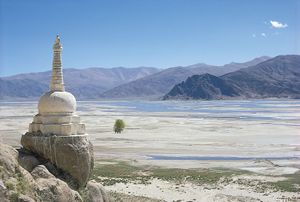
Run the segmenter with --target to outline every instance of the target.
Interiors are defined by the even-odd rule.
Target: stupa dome
[[[45,93],[40,99],[38,105],[39,114],[59,114],[74,113],[76,110],[76,100],[74,96],[71,93],[63,91],[52,91]]]

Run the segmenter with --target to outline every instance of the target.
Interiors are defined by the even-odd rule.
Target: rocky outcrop
[[[2,185],[0,188],[0,201],[24,201],[28,202],[35,201],[54,201],[61,202],[70,201],[81,202],[82,200],[81,196],[74,190],[69,187],[67,183],[57,178],[48,171],[45,166],[40,165],[35,167],[31,172],[28,171],[21,166],[18,161],[19,156],[19,152],[13,148],[7,145],[0,144],[0,181]]]
[[[208,74],[204,74],[202,75],[196,75],[189,77],[186,81],[176,85],[174,87],[168,94],[163,97],[164,100],[171,99],[208,99],[206,100],[215,99],[221,99],[225,97],[229,97],[238,96],[238,93],[235,88],[230,85],[231,84],[218,77]]]
[[[86,135],[60,136],[56,136],[54,135],[48,136],[40,134],[27,133],[21,137],[21,143],[24,148],[36,154],[46,160],[47,160],[60,169],[66,174],[70,176],[78,187],[85,186],[90,176],[93,166],[94,161],[93,156],[93,149],[92,145],[88,139]]]
[[[88,182],[86,187],[87,197],[88,201],[95,202],[109,202],[109,201],[108,197],[104,188],[101,184],[96,182],[96,181],[93,180]]]
[[[43,200],[52,201],[78,202],[82,202],[83,201],[81,197],[78,192],[71,189],[70,188],[67,183],[63,181],[58,179],[48,171],[46,167],[44,165],[40,165],[36,167],[35,167],[31,173],[31,174],[35,180],[36,185],[37,183],[36,189],[35,189],[38,194]]]
[[[57,172],[53,169],[56,168],[44,159],[42,159],[29,153],[25,153],[21,150],[19,151],[7,145],[0,143],[0,202],[7,202],[12,201],[33,202],[80,202],[84,201],[95,202],[99,201],[108,202],[109,200],[105,191],[102,185],[93,181],[88,182],[86,187],[84,188],[85,196],[81,196],[77,190],[70,187],[68,183],[59,178],[54,173]]]

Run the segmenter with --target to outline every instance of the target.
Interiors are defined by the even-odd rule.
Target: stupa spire
[[[57,35],[56,38],[55,42],[53,46],[53,54],[52,73],[52,77],[50,86],[50,90],[53,91],[65,91],[63,79],[63,75],[61,61],[61,54],[62,48],[59,35]]]

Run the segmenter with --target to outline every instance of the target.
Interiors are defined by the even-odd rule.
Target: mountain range
[[[76,69],[64,69],[63,71],[66,90],[70,92],[80,99],[93,98],[99,98],[103,92],[119,85],[150,75],[159,71],[159,69],[150,67],[144,67],[130,68],[119,67],[115,68],[98,68]],[[51,70],[46,72],[33,73],[14,75],[16,76],[4,77],[0,78],[0,99],[29,98],[36,98],[40,96],[49,89],[49,83],[51,76]]]
[[[300,55],[287,55],[285,56],[278,56],[260,63],[256,65],[241,69],[218,77],[210,74],[194,75],[188,78],[184,81],[174,86],[162,99],[216,99],[241,98],[268,98],[272,97],[281,98],[300,98]]]
[[[148,99],[152,98],[157,99],[161,98],[168,99],[221,99],[234,97],[247,98],[274,97],[284,97],[299,98],[299,56],[295,55],[289,55],[287,56],[280,56],[273,58],[263,56],[244,63],[232,63],[220,66],[209,65],[202,63],[181,67],[173,67],[165,69],[161,69],[150,67],[124,68],[125,67],[110,68],[64,69],[64,78],[66,90],[72,93],[80,100],[95,99],[127,99],[131,98]],[[49,89],[49,81],[51,77],[51,71],[44,72],[23,74],[0,78],[0,99],[7,99],[11,100],[20,99],[36,99]]]
[[[151,75],[146,76],[137,80],[121,85],[109,90],[102,94],[102,97],[109,98],[139,98],[152,97],[154,98],[161,97],[172,89],[173,86],[185,80],[190,76],[197,74],[202,74],[207,73],[218,76],[244,68],[255,65],[264,61],[270,59],[270,57],[264,56],[244,63],[232,63],[222,66],[215,66],[209,65],[202,63],[197,64],[183,67],[174,67],[163,70]]]

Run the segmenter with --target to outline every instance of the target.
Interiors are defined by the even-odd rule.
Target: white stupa
[[[74,96],[70,93],[65,91],[61,61],[61,54],[62,48],[59,36],[57,36],[55,42],[53,46],[53,59],[52,78],[50,84],[50,91],[44,94],[40,99],[38,105],[38,114],[34,116],[33,122],[29,126],[29,133],[41,133],[44,135],[55,135],[60,136],[81,135],[85,134],[85,125],[80,122],[80,117],[76,113],[76,100]]]

